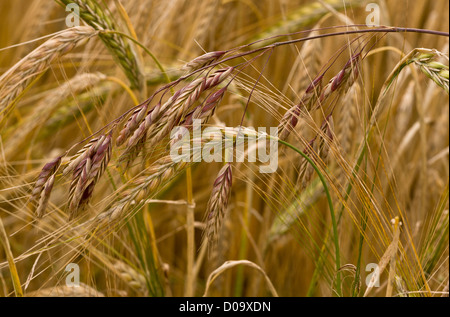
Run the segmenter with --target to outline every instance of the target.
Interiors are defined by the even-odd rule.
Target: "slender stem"
[[[193,198],[192,175],[191,167],[189,165],[186,170],[187,199],[187,221],[186,225],[187,235],[187,273],[185,291],[185,296],[190,297],[194,296],[195,287],[194,274],[195,248],[195,232],[194,223],[195,219],[194,214]]]
[[[7,234],[4,228],[3,222],[1,218],[0,219],[0,241],[4,248],[5,253],[7,258],[11,277],[13,282],[14,289],[16,297],[23,297],[23,292],[14,259],[10,246]]]
[[[333,230],[335,249],[335,261],[336,275],[337,273],[336,280],[336,292],[338,296],[341,296],[341,278],[339,270],[341,266],[340,263],[340,254],[339,239],[336,219],[331,196],[328,187],[327,182],[325,178],[322,173],[317,166],[307,155],[297,148],[290,144],[282,140],[278,139],[278,142],[285,145],[298,153],[306,159],[309,164],[313,167],[317,174],[324,188],[328,203],[330,211],[331,218]]]
[[[129,95],[133,102],[135,106],[139,105],[139,102],[136,96],[133,92],[129,87],[129,86],[124,83],[123,81],[118,78],[112,76],[108,76],[107,78],[106,76],[106,80],[116,83],[122,87]]]
[[[157,266],[158,270],[161,266],[159,262],[159,254],[156,241],[156,236],[154,231],[154,227],[152,219],[150,212],[149,204],[146,204],[146,207],[143,214],[144,215],[145,223],[146,228],[149,233],[150,237],[150,243],[153,257],[153,261]]]
[[[243,216],[243,226],[241,232],[241,240],[238,259],[243,260],[247,254],[248,246],[248,240],[247,235],[249,224],[250,212],[252,197],[252,184],[254,180],[252,178],[251,181],[246,184],[246,201]],[[242,295],[244,284],[244,272],[243,267],[239,267],[236,276],[235,297],[241,297]],[[252,173],[250,177],[255,176]]]
[[[135,39],[131,36],[125,33],[117,31],[105,30],[100,32],[102,33],[109,33],[118,34],[123,36],[127,38],[143,49],[154,61],[157,66],[164,75],[166,78],[167,82],[171,83],[171,81],[165,70],[161,64],[152,52],[147,49],[144,45]]]

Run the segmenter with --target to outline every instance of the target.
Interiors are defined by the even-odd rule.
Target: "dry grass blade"
[[[387,286],[386,297],[392,297],[393,290],[395,281],[396,281],[396,265],[397,257],[398,243],[397,246],[393,252],[393,253],[390,260],[390,264],[388,282]],[[394,239],[399,239],[400,230],[400,226],[403,224],[399,221],[399,217],[396,217],[392,222],[394,233]]]
[[[20,280],[14,258],[11,249],[8,236],[5,230],[2,218],[0,216],[0,241],[4,249],[7,259],[10,273],[13,284],[16,297],[23,297],[23,291],[21,285]]]
[[[389,263],[393,260],[395,261],[395,256],[397,252],[399,246],[400,232],[401,223],[398,217],[392,220],[394,227],[394,234],[393,239],[391,243],[381,258],[376,269],[375,270],[370,280],[366,290],[363,297],[367,297],[370,293],[370,292],[376,284],[382,274]],[[389,285],[394,282],[390,279]]]
[[[341,267],[337,272],[338,273],[342,273],[344,272],[348,274],[344,279],[349,278],[353,280],[351,284],[355,286],[355,290],[356,294],[359,294],[361,286],[361,279],[359,275],[358,273],[357,275],[357,269],[355,265],[351,264],[346,264]]]
[[[244,265],[255,269],[259,271],[264,277],[267,283],[269,290],[274,297],[278,297],[278,294],[270,279],[262,268],[254,263],[250,261],[246,260],[241,260],[239,261],[228,261],[223,264],[209,275],[206,283],[206,287],[203,296],[204,297],[208,296],[208,292],[211,285],[217,277],[225,271],[232,268],[240,265]]]

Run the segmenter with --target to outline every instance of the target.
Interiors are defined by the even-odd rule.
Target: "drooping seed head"
[[[55,176],[56,175],[51,175],[47,182],[44,185],[42,192],[41,191],[39,202],[35,212],[36,216],[39,218],[43,217],[45,213],[51,193],[54,184]]]
[[[206,237],[209,243],[214,244],[217,240],[227,208],[231,191],[232,183],[232,172],[231,165],[227,164],[220,170],[214,183],[210,198],[207,205],[206,218],[206,227],[204,235],[204,240]]]
[[[449,93],[449,67],[437,61],[432,60],[443,53],[433,50],[433,53],[419,53],[413,58],[408,62],[413,62],[424,74],[435,82],[439,86]]]
[[[37,179],[31,195],[31,200],[36,200],[40,197],[42,192],[45,185],[48,181],[50,177],[54,175],[58,169],[61,163],[61,157],[57,157],[48,163],[44,165]]]
[[[192,60],[186,64],[183,68],[184,69],[190,71],[194,71],[201,68],[206,66],[216,61],[226,53],[225,51],[216,51],[212,52],[209,52],[198,57]]]
[[[132,114],[121,131],[120,130],[119,135],[116,140],[116,144],[117,146],[121,146],[131,135],[137,128],[143,119],[146,115],[148,107],[148,106],[149,105],[145,104],[144,105],[136,109]]]
[[[190,127],[195,119],[200,119],[202,124],[208,121],[214,114],[215,110],[217,106],[223,98],[224,95],[228,87],[224,87],[210,95],[205,101],[202,105],[197,106],[194,110],[187,114],[183,121],[182,120],[182,125],[186,127]]]
[[[279,138],[284,140],[288,137],[290,133],[297,125],[302,108],[306,109],[307,111],[311,110],[321,92],[322,88],[322,83],[323,75],[320,75],[312,81],[303,94],[300,102],[296,105],[287,111],[283,117],[278,127],[279,131]]]
[[[61,163],[61,157],[57,157],[50,162],[45,165],[40,173],[33,189],[31,197],[31,201],[37,203],[36,206],[35,213],[38,218],[41,218],[45,213],[51,193],[55,179],[55,175]]]
[[[96,142],[92,142],[90,147],[82,153],[82,158],[78,162],[73,171],[72,181],[70,186],[68,208],[69,216],[69,220],[75,218],[79,213],[85,209],[91,199],[94,188],[96,184],[108,165],[111,155],[112,145],[111,147],[112,131],[109,134],[98,137]]]
[[[84,160],[92,155],[93,152],[95,152],[97,147],[102,143],[105,136],[103,135],[102,135],[100,136],[92,139],[70,159],[66,167],[63,172],[63,175],[66,176],[70,173],[75,170],[78,165]]]
[[[319,152],[320,158],[324,161],[328,158],[329,154],[330,146],[334,139],[334,121],[332,115],[329,115],[324,121],[322,124],[320,129],[323,134],[323,135],[318,136],[320,137]]]
[[[359,76],[359,70],[361,59],[361,52],[353,56],[345,65],[343,69],[335,76],[334,76],[324,88],[320,96],[319,101],[319,106],[334,92],[343,89],[344,93],[350,88]]]
[[[154,145],[169,135],[173,128],[181,122],[181,121],[190,111],[195,102],[199,99],[203,92],[217,86],[227,78],[231,74],[234,69],[233,67],[228,67],[223,69],[218,70],[209,76],[197,79],[180,90],[179,90],[177,98],[170,98],[175,100],[171,102],[170,107],[164,105],[162,111],[160,118],[158,118],[157,123],[151,126],[148,132],[148,138],[150,142],[150,146]],[[219,98],[221,91],[219,95],[215,95],[211,98]]]

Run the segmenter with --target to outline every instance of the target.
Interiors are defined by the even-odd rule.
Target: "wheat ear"
[[[141,293],[145,293],[147,288],[145,277],[127,264],[121,261],[116,261],[113,267],[119,277],[131,287]]]
[[[36,217],[40,218],[44,215],[53,186],[55,179],[55,175],[61,163],[61,157],[57,157],[43,167],[36,181],[33,189],[31,195],[31,202],[37,202],[35,211]]]
[[[190,71],[194,71],[211,64],[212,63],[216,61],[226,53],[225,51],[216,51],[212,52],[209,52],[202,55],[192,60],[186,64],[183,68],[185,70]]]
[[[358,99],[361,92],[360,84],[356,83],[348,92],[345,96],[342,103],[342,108],[338,122],[337,128],[338,132],[338,140],[344,153],[350,155],[353,145],[353,138],[355,131],[357,121],[358,109],[357,111],[358,103]]]
[[[301,190],[307,187],[314,173],[314,169],[311,164],[309,164],[307,160],[303,157],[302,156],[299,168],[299,172],[296,183],[299,184]],[[315,142],[317,138],[313,138],[307,145],[303,151],[304,154],[308,155],[309,158],[314,159],[314,155],[318,152],[318,142]]]
[[[137,60],[131,47],[128,43],[124,41],[121,35],[113,33],[99,33],[100,38],[116,59],[129,80],[132,88],[138,88],[142,87],[143,81],[143,77],[138,66]],[[107,30],[112,31],[118,31],[118,29],[110,16],[100,5],[96,0],[59,0],[62,4],[67,5],[72,3],[78,5],[80,10],[80,17],[89,25],[95,29],[101,31]]]
[[[70,186],[68,207],[69,213],[69,221],[78,215],[80,211],[84,210],[89,202],[96,184],[108,165],[111,155],[112,146],[111,145],[111,133],[108,135],[102,135],[94,141],[90,142],[87,147],[83,148],[81,152],[68,166],[65,170],[65,174],[73,170],[72,182]]]
[[[303,95],[299,104],[296,105],[286,112],[278,126],[279,139],[285,140],[298,123],[299,117],[302,111],[310,111],[315,103],[322,90],[322,82],[323,76],[319,76],[308,86]]]
[[[167,182],[177,173],[186,167],[187,163],[183,162],[174,162],[170,156],[166,156],[156,161],[150,168],[146,168],[145,175],[137,177],[127,184],[129,189],[122,192],[119,201],[118,201],[97,216],[92,223],[94,227],[110,225],[119,220],[124,216],[126,211],[132,206],[138,203],[140,204],[145,203],[145,199],[151,199],[159,187]]]
[[[355,82],[359,76],[360,70],[361,56],[361,52],[351,57],[349,61],[345,64],[344,68],[335,75],[323,89],[321,94],[319,100],[318,106],[322,105],[325,100],[331,96],[335,92],[339,92],[346,93]]]
[[[193,105],[200,97],[203,92],[217,86],[227,78],[235,68],[231,67],[219,70],[208,76],[197,79],[179,90],[163,104],[159,104],[152,108],[144,119],[137,125],[137,120],[140,115],[138,110],[132,115],[124,128],[119,135],[118,143],[122,145],[130,134],[133,127],[134,133],[128,140],[124,153],[119,157],[119,162],[126,162],[128,167],[146,143],[151,147],[155,145],[167,136],[174,127],[181,122],[184,117],[189,114],[189,111]]]
[[[435,58],[441,54],[436,52],[434,53],[418,53],[411,61],[426,75],[447,92],[447,95],[449,92],[449,66],[443,64],[437,61],[434,61]]]
[[[0,77],[0,120],[9,112],[25,90],[37,77],[45,72],[50,66],[52,62],[72,50],[78,43],[95,35],[96,31],[90,27],[81,26],[68,29],[59,33],[41,45],[22,59],[10,69]]]
[[[69,286],[63,285],[65,286],[59,286],[47,288],[35,291],[30,293],[25,296],[28,297],[102,297],[106,296],[102,293],[85,284],[81,283],[78,287]]]
[[[227,163],[219,172],[215,180],[211,194],[207,205],[207,209],[205,215],[206,228],[204,234],[204,242],[208,241],[208,243],[213,244],[217,242],[218,236],[226,213],[232,185],[232,172],[231,165]]]
[[[218,85],[226,79],[231,74],[234,69],[232,66],[227,68],[221,69],[206,77],[200,78],[194,81],[183,88],[174,95],[175,98],[172,98],[162,106],[161,112],[161,116],[158,120],[156,125],[152,126],[149,130],[149,139],[153,145],[160,141],[169,134],[173,127],[177,125],[183,117],[187,114],[191,107],[200,97],[203,92]]]
[[[326,14],[330,12],[322,3],[315,1],[304,5],[287,16],[286,19],[282,19],[265,31],[257,36],[254,40],[265,40],[255,44],[256,47],[260,47],[277,41],[277,35],[283,34],[287,34],[292,32],[296,32],[301,29],[316,22]],[[344,9],[347,7],[354,7],[362,5],[365,1],[355,0],[348,0],[344,2],[340,0],[323,0],[323,2],[331,6],[333,9],[338,10]]]

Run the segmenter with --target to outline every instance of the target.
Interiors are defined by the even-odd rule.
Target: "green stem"
[[[309,164],[313,167],[317,174],[324,188],[328,203],[330,211],[331,218],[333,230],[333,234],[335,249],[335,266],[337,274],[336,279],[336,292],[338,296],[341,296],[341,280],[340,273],[338,272],[341,266],[340,263],[340,255],[339,238],[338,234],[336,218],[331,196],[328,187],[327,182],[325,178],[315,163],[304,153],[300,150],[294,146],[282,140],[278,139],[278,142],[290,148],[295,151],[306,159]]]
[[[164,75],[166,79],[166,80],[169,84],[171,81],[165,70],[162,65],[151,51],[150,51],[141,43],[132,37],[125,33],[117,31],[105,30],[100,32],[102,33],[109,33],[118,34],[123,36],[127,38],[143,49],[154,61],[157,66]]]

